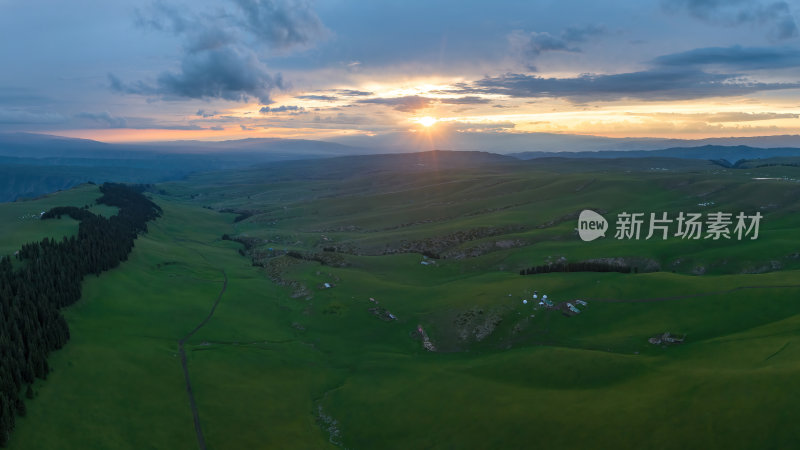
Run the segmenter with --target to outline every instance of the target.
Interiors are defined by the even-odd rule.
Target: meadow
[[[363,158],[355,171],[352,159],[276,164],[254,169],[216,172],[155,186],[150,195],[164,210],[120,267],[85,281],[82,300],[65,310],[72,336],[66,347],[50,356],[52,374],[35,385],[36,395],[13,435],[10,449],[147,448],[198,448],[177,343],[207,317],[227,278],[227,286],[211,319],[186,342],[188,369],[207,448],[698,448],[791,448],[800,442],[798,394],[792,386],[800,367],[800,206],[796,167],[725,168],[703,161],[656,159],[577,162],[554,159],[512,162],[485,155],[429,153],[392,160]],[[619,212],[760,212],[764,215],[758,240],[620,240],[610,237],[586,243],[575,232],[577,213],[586,207],[603,213],[611,221]],[[68,218],[41,222],[16,218],[58,205],[92,203],[97,188],[87,185],[37,200],[0,205],[4,231],[0,249],[9,254],[24,241],[76,232],[77,224]],[[639,273],[556,273],[520,276],[519,269],[561,260],[620,259],[637,266]],[[534,291],[558,303],[582,299],[588,303],[577,316],[538,306]],[[668,332],[686,338],[682,344],[653,345],[647,339]],[[438,351],[425,350],[420,327]],[[424,259],[421,250],[435,252],[440,259]]]

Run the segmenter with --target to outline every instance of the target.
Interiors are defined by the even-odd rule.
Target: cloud
[[[578,52],[581,50],[576,47],[570,47],[568,43],[563,39],[552,35],[546,32],[528,32],[521,30],[513,30],[507,37],[508,42],[512,55],[526,66],[530,71],[537,71],[536,66],[531,62],[544,52],[562,51],[565,52]]]
[[[716,113],[706,118],[707,122],[715,123],[726,122],[737,122],[756,121],[782,119],[793,119],[800,118],[800,114],[788,113],[775,113],[771,112],[763,113],[735,112],[725,112],[723,113]]]
[[[162,73],[158,78],[155,91],[166,97],[172,96],[188,98],[216,98],[235,101],[246,101],[251,97],[255,97],[263,104],[271,103],[270,92],[276,88],[283,89],[284,85],[281,75],[271,75],[251,50],[234,47],[226,47],[197,54],[187,55],[182,62],[180,71]]]
[[[448,121],[437,124],[440,133],[452,132],[457,133],[507,133],[511,131],[516,127],[515,123],[507,121],[499,122],[480,123],[461,121]]]
[[[276,48],[287,48],[307,45],[316,39],[326,35],[327,31],[317,16],[306,1],[294,0],[234,0],[244,14],[244,28],[262,41]]]
[[[558,36],[545,32],[514,30],[506,36],[512,55],[522,63],[528,70],[537,71],[536,67],[532,62],[542,54],[548,52],[568,52],[577,53],[583,51],[574,44],[586,42],[589,38],[603,35],[607,33],[606,28],[598,24],[593,25],[566,27]]]
[[[336,124],[345,125],[358,125],[370,123],[371,119],[361,115],[357,115],[347,114],[339,112],[337,114],[329,116],[324,116],[316,115],[312,118],[314,123]]]
[[[158,97],[165,100],[186,99],[221,99],[242,102],[254,97],[264,104],[272,103],[270,95],[273,90],[287,88],[280,74],[272,74],[260,58],[268,50],[285,50],[297,47],[305,47],[324,37],[327,31],[307,2],[300,0],[228,0],[234,7],[205,10],[158,1],[154,3],[145,11],[137,10],[135,22],[141,27],[175,35],[183,41],[183,47],[178,70],[164,71],[153,81],[124,82],[114,75],[109,73],[110,88],[116,92]]]
[[[227,14],[217,13],[197,12],[185,6],[178,7],[174,4],[169,4],[162,0],[157,0],[148,7],[146,12],[138,8],[134,11],[135,16],[134,21],[136,25],[144,29],[153,30],[172,34],[184,38],[184,50],[189,53],[194,53],[216,49],[235,43],[237,39],[237,28],[230,23],[230,18]]]
[[[270,96],[272,90],[286,88],[281,74],[271,75],[252,50],[235,47],[225,47],[220,49],[186,54],[182,60],[180,70],[176,72],[163,72],[153,84],[142,81],[125,83],[113,74],[108,74],[110,88],[114,91],[122,93],[149,96],[158,96],[164,100],[212,98],[244,102],[253,96],[263,104],[273,103]]]
[[[725,26],[737,26],[745,24],[762,26],[768,28],[768,36],[773,39],[778,40],[790,39],[798,36],[798,27],[788,3],[784,1],[762,2],[755,0],[662,0],[662,6],[664,10],[673,13],[685,13],[694,18],[710,24]]]
[[[476,96],[462,96],[464,97],[446,98],[440,98],[438,102],[445,104],[458,104],[462,105],[467,104],[486,104],[491,102],[491,100],[484,98]]]
[[[796,67],[800,67],[800,50],[786,47],[750,47],[732,46],[730,47],[718,47],[700,48],[682,52],[660,56],[652,61],[655,65],[676,67],[717,65],[729,67],[738,70],[774,69]]]
[[[157,95],[157,89],[141,81],[138,81],[130,83],[125,82],[112,73],[108,73],[109,86],[112,91],[126,94],[143,95]]]
[[[6,109],[0,108],[0,124],[6,125],[7,124],[53,124],[65,122],[66,118],[62,115],[54,112],[39,112],[16,109]]]
[[[335,91],[338,93],[344,96],[370,96],[375,94],[373,92],[356,90],[350,89],[340,89]]]
[[[580,43],[588,41],[590,38],[602,36],[608,34],[608,32],[605,26],[597,24],[589,24],[591,25],[577,26],[572,26],[568,27],[562,31],[561,36],[564,41],[569,42]]]
[[[217,112],[218,111],[208,112],[203,109],[199,109],[196,113],[195,115],[200,116],[204,117],[202,118],[207,118],[216,116],[219,113]]]
[[[264,114],[271,113],[276,113],[289,112],[296,113],[304,111],[305,109],[301,107],[294,105],[283,105],[279,107],[271,107],[273,108],[267,106],[260,108],[260,112]]]
[[[714,74],[691,68],[655,68],[650,70],[616,74],[585,74],[570,78],[547,78],[523,74],[508,74],[496,77],[487,77],[461,88],[466,92],[507,95],[511,97],[532,98],[550,97],[555,98],[566,98],[573,101],[614,100],[629,98],[637,98],[649,100],[674,100],[743,95],[754,92],[783,89],[800,88],[800,83],[766,83],[747,81],[734,74]]]
[[[627,115],[642,117],[650,117],[662,120],[668,120],[670,121],[679,120],[710,123],[721,123],[744,122],[784,119],[795,119],[800,118],[800,114],[767,112],[762,113],[740,112],[721,112],[719,113],[630,113]]]
[[[371,104],[376,104],[389,106],[399,111],[406,112],[412,112],[421,109],[428,108],[435,101],[431,98],[414,95],[415,96],[409,96],[386,98],[376,98],[359,100],[358,103]]]
[[[109,112],[96,113],[92,113],[84,112],[85,113],[80,113],[75,116],[76,118],[87,119],[91,120],[98,123],[108,126],[110,128],[123,128],[127,127],[127,121],[125,118],[112,116]]]
[[[299,95],[301,96],[296,96],[295,98],[308,100],[329,101],[334,101],[338,100],[338,98],[334,96],[322,95]]]
[[[160,31],[169,31],[177,34],[183,32],[191,26],[190,19],[188,19],[174,6],[159,0],[152,3],[147,13],[138,8],[134,9],[134,23],[138,26],[144,28],[151,28]]]

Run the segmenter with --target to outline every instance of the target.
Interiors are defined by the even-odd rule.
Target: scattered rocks
[[[651,258],[629,257],[607,257],[605,258],[599,258],[586,260],[585,262],[594,263],[603,263],[611,266],[628,267],[636,268],[638,272],[655,272],[661,269],[659,262]]]
[[[757,266],[753,266],[744,268],[741,273],[746,274],[754,274],[770,272],[779,270],[783,268],[783,264],[777,260],[772,260]]]
[[[649,338],[648,343],[655,345],[670,344],[670,345],[683,343],[686,337],[685,335],[680,338],[674,335],[669,332],[664,332],[666,333]]]
[[[494,242],[496,247],[506,249],[520,246],[525,243],[524,242],[520,240],[502,240]]]
[[[498,311],[486,311],[482,308],[475,307],[459,314],[454,320],[454,324],[457,328],[459,339],[464,342],[471,341],[480,342],[493,333],[496,327],[504,320]]]
[[[419,253],[429,255],[437,258],[460,259],[472,256],[478,256],[485,253],[491,249],[497,249],[493,242],[484,244],[486,248],[479,246],[469,250],[464,250],[459,248],[463,243],[501,235],[520,232],[526,229],[523,225],[510,225],[501,227],[481,227],[464,230],[460,230],[450,233],[420,240],[401,240],[400,244],[395,246],[387,246],[382,254],[403,253]]]
[[[338,421],[324,412],[321,405],[318,405],[317,414],[317,422],[329,435],[329,442],[337,446],[341,445],[341,430]]]
[[[417,330],[418,335],[422,338],[423,347],[427,350],[431,352],[436,352],[437,350],[435,346],[423,328],[422,325],[418,325]]]

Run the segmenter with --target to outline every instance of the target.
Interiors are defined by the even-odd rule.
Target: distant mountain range
[[[511,155],[520,159],[530,159],[552,157],[581,158],[601,158],[605,159],[622,158],[634,158],[663,157],[687,159],[718,160],[725,160],[734,165],[739,160],[762,159],[780,157],[800,157],[800,148],[758,148],[741,145],[735,146],[703,145],[705,146],[682,148],[671,148],[656,150],[601,151],[561,152],[527,152],[515,153]]]
[[[81,139],[30,133],[0,134],[0,156],[38,158],[79,158],[94,159],[139,160],[172,155],[180,159],[191,155],[195,160],[200,155],[206,155],[216,161],[227,161],[235,165],[282,160],[373,153],[364,149],[331,142],[308,140],[264,138],[221,141],[176,141],[129,144],[110,144],[87,139]]]
[[[536,157],[600,157],[604,158],[665,156],[698,159],[739,159],[756,157],[795,156],[794,149],[800,148],[800,135],[771,136],[690,140],[651,138],[612,138],[593,136],[540,133],[480,133],[476,132],[454,133],[444,132],[440,135],[432,134],[431,139],[419,139],[402,132],[378,136],[348,136],[326,141],[295,139],[260,138],[220,141],[175,141],[126,144],[111,144],[92,140],[28,133],[0,134],[0,156],[43,159],[144,160],[170,155],[178,160],[191,156],[194,161],[214,161],[214,165],[224,161],[226,166],[249,165],[276,161],[324,157],[411,152],[437,150],[480,151],[511,155],[524,159]]]
[[[782,157],[800,157],[800,136],[772,136],[753,138],[706,139],[701,141],[654,139],[639,140],[539,133],[528,134],[464,133],[449,141],[449,145],[460,145],[443,151],[420,154],[418,159],[388,155],[379,160],[359,157],[370,154],[403,153],[428,150],[425,146],[412,148],[394,147],[388,140],[393,136],[382,136],[382,140],[363,136],[330,142],[309,140],[262,138],[213,142],[203,141],[179,141],[141,144],[112,144],[89,140],[37,134],[0,134],[0,201],[12,201],[20,197],[29,197],[67,188],[86,181],[100,182],[109,181],[151,183],[180,179],[194,173],[275,164],[277,177],[282,168],[302,171],[303,161],[312,158],[340,157],[336,164],[339,169],[354,172],[361,170],[380,170],[398,165],[411,165],[421,171],[432,166],[451,169],[537,158],[636,158],[659,157],[726,161],[732,164],[742,160]],[[326,176],[314,171],[308,170],[308,176]]]
[[[599,136],[546,133],[518,133],[450,131],[445,129],[432,132],[423,139],[419,136],[419,132],[399,132],[373,136],[359,135],[336,137],[332,141],[356,147],[396,152],[439,150],[474,150],[505,154],[525,152],[560,152],[605,151],[654,150],[684,147],[695,147],[708,145],[723,146],[737,146],[742,145],[760,148],[777,148],[800,147],[800,135],[763,136],[757,137],[690,139],[640,138],[612,138]]]

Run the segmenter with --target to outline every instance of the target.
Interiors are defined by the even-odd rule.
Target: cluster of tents
[[[538,301],[538,306],[545,306],[550,308],[554,307],[554,303],[550,300],[546,294],[541,295],[541,299],[537,291],[534,291],[532,298],[534,301]],[[574,313],[578,315],[581,311],[571,302],[566,303],[566,305],[569,310]],[[588,304],[583,300],[574,300],[575,304],[585,306]],[[523,299],[522,302],[524,305],[528,305],[528,299]]]
[[[552,307],[553,305],[552,301],[547,298],[549,297],[545,294],[541,295],[541,300],[538,293],[538,291],[534,291],[532,298],[534,301],[539,300],[538,303],[541,307],[542,306]],[[528,304],[528,300],[523,298],[522,303],[526,305]]]

